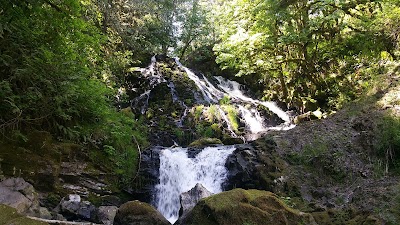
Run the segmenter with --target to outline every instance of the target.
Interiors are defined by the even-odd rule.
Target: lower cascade
[[[174,148],[166,148],[160,152],[160,183],[156,187],[156,199],[155,204],[158,210],[173,224],[179,217],[180,201],[180,194],[189,190],[194,187],[197,183],[201,183],[206,189],[213,193],[217,193],[222,192],[222,184],[225,180],[227,175],[227,171],[225,167],[226,158],[235,150],[235,146],[219,146],[215,147],[207,147],[193,157],[191,158],[187,148],[176,147]]]

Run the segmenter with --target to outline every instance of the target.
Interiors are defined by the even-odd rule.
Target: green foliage
[[[343,103],[358,96],[369,77],[359,73],[370,67],[370,62],[378,63],[382,51],[389,53],[385,60],[397,57],[399,43],[398,34],[399,8],[399,1],[332,1],[328,0],[318,1],[280,1],[244,0],[222,1],[216,6],[217,30],[220,40],[214,47],[218,62],[222,69],[230,69],[236,71],[236,76],[252,76],[245,80],[249,86],[258,87],[261,82],[262,94],[266,99],[279,100],[302,111],[320,108],[334,110],[341,107]]]
[[[379,130],[379,135],[377,141],[376,148],[378,152],[378,155],[384,158],[385,168],[385,172],[387,173],[391,170],[397,172],[395,173],[400,173],[400,118],[390,117],[388,116],[383,118],[378,128]]]
[[[236,133],[238,130],[239,126],[238,117],[238,113],[235,107],[231,105],[224,105],[223,108],[226,113],[227,113],[227,117],[229,120],[232,126],[232,128]]]
[[[197,59],[200,55],[200,57],[204,56],[209,59],[211,58],[212,54],[207,54],[205,50],[204,46],[209,45],[211,43],[215,43],[215,35],[211,35],[213,34],[212,18],[212,17],[207,16],[211,14],[211,9],[210,5],[208,1],[200,0],[183,0],[180,6],[175,9],[177,16],[177,21],[182,23],[181,32],[176,36],[177,41],[177,45],[175,51],[179,58],[185,60],[191,57],[193,61],[194,60],[200,61],[202,59]],[[196,54],[200,48],[201,49],[200,54]]]
[[[120,51],[130,50],[133,54],[133,59],[132,63],[138,65],[144,65],[148,62],[150,57],[155,53],[167,53],[168,47],[174,46],[173,27],[173,16],[176,5],[175,1],[169,0],[160,1],[154,0],[130,0],[128,1],[118,0],[112,1],[97,1],[96,5],[103,16],[102,25],[102,29],[107,32]]]
[[[30,124],[42,126],[46,123],[52,129],[62,130],[63,134],[67,133],[66,128],[82,119],[90,122],[96,120],[92,107],[98,95],[105,94],[105,87],[97,86],[98,82],[92,78],[96,71],[96,62],[99,58],[100,48],[103,38],[90,23],[86,22],[79,18],[80,6],[76,1],[69,1],[57,8],[40,1],[33,3],[27,3],[23,2],[13,3],[6,1],[3,5],[7,10],[2,11],[0,24],[8,24],[10,31],[6,32],[0,40],[1,55],[0,66],[2,82],[2,95],[7,95],[7,101],[0,101],[0,108],[3,109],[0,120],[5,127],[13,128]]]
[[[117,87],[123,82],[124,73],[131,63],[132,52],[127,50],[118,50],[122,38],[111,29],[99,30],[103,17],[99,7],[90,0],[71,0],[54,3],[50,1],[18,1],[0,0],[1,7],[0,17],[0,131],[9,138],[27,141],[26,133],[33,129],[49,131],[52,135],[60,140],[68,140],[86,144],[90,149],[100,149],[115,163],[113,167],[121,176],[121,181],[128,184],[133,175],[137,163],[138,149],[133,139],[137,140],[137,144],[142,147],[146,146],[146,130],[142,125],[142,121],[134,121],[133,114],[118,113],[112,106]]]
[[[220,98],[219,104],[224,105],[226,105],[230,104],[230,97],[228,95],[224,95],[224,96],[221,100]]]

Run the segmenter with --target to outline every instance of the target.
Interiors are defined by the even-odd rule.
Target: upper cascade
[[[152,125],[157,126],[162,120],[160,115],[163,113],[168,115],[165,122],[171,126],[201,129],[199,126],[199,120],[205,120],[210,125],[215,124],[212,132],[205,131],[209,137],[213,131],[217,135],[221,135],[217,127],[222,131],[222,135],[227,135],[235,138],[250,139],[256,134],[260,134],[269,130],[284,130],[294,128],[290,116],[273,102],[260,100],[252,98],[244,93],[245,87],[237,82],[219,76],[207,77],[201,74],[195,72],[181,64],[177,58],[171,58],[164,56],[157,55],[152,57],[149,67],[137,70],[132,83],[140,86],[135,87],[129,86],[127,91],[131,98],[131,106],[134,111],[151,118],[159,117],[153,120]]]

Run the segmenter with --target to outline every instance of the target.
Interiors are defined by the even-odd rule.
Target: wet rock
[[[204,149],[200,148],[188,148],[187,152],[188,156],[188,158],[194,158]]]
[[[101,206],[97,209],[96,216],[96,221],[97,223],[101,223],[105,225],[112,225],[118,209],[118,207],[114,206]]]
[[[180,196],[180,201],[181,207],[179,213],[180,217],[181,216],[189,211],[202,199],[210,196],[214,194],[207,190],[204,186],[199,183],[197,183],[192,189],[187,192],[182,193]]]
[[[244,143],[243,139],[239,138],[229,137],[225,137],[222,141],[223,144],[228,145],[242,144]]]
[[[211,196],[202,200],[185,216],[180,218],[175,224],[178,225],[202,225],[206,224],[210,225],[243,224],[263,225],[268,224],[280,225],[295,224],[301,224],[316,225],[314,218],[310,214],[301,212],[297,210],[287,207],[275,194],[266,191],[252,190],[235,189],[230,191],[225,192]]]
[[[58,207],[60,213],[66,218],[70,220],[73,220],[80,219],[93,221],[96,208],[88,201],[81,201],[81,197],[80,196],[75,194],[72,194],[62,199]]]
[[[159,183],[159,170],[160,164],[159,153],[164,148],[160,147],[155,147],[142,152],[142,158],[140,166],[139,176],[135,180],[135,182],[130,189],[124,190],[129,193],[136,199],[143,202],[152,202],[154,198],[154,191],[155,185]]]
[[[236,149],[228,158],[225,165],[228,171],[227,181],[224,184],[224,189],[228,190],[232,189],[236,187],[243,188],[256,188],[257,177],[255,177],[255,170],[256,166],[260,165],[260,164],[254,149],[249,145],[239,145]]]
[[[114,221],[114,225],[150,225],[148,224],[155,225],[170,225],[170,223],[155,209],[149,204],[137,201],[132,201],[124,204],[119,208],[115,217]]]

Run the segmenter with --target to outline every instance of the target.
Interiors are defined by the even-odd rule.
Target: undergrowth
[[[400,175],[400,118],[393,117],[387,116],[381,119],[379,126],[378,124],[379,133],[377,137],[377,141],[376,148],[378,155],[384,158],[385,166],[385,173],[392,171]]]

